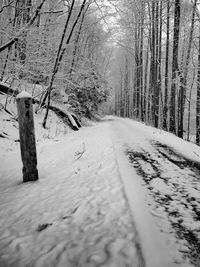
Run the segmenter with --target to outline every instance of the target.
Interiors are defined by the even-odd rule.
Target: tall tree
[[[177,80],[179,68],[178,64],[179,44],[180,21],[180,0],[175,0],[174,13],[174,28],[173,41],[173,45],[172,72],[172,82],[171,89],[170,108],[170,130],[172,133],[176,133],[176,107],[177,109],[176,100],[176,92],[177,88],[176,83],[177,85]]]
[[[199,37],[198,54],[198,65],[197,82],[197,90],[196,107],[196,144],[200,146],[200,22],[199,24]]]
[[[170,32],[169,34],[170,26],[170,4],[168,0],[167,2],[167,14],[166,33],[166,44],[165,61],[165,81],[164,98],[164,102],[163,119],[163,127],[166,131],[168,129],[167,125],[168,109],[168,92],[169,74],[169,42]]]
[[[185,106],[186,92],[187,81],[189,62],[190,64],[191,49],[193,38],[194,27],[195,21],[195,14],[196,10],[197,0],[195,0],[193,6],[192,17],[191,22],[191,26],[190,31],[189,40],[187,52],[185,65],[181,77],[180,81],[181,83],[179,95],[179,114],[178,119],[179,117],[178,126],[178,136],[182,138],[183,138],[183,122],[184,110]]]

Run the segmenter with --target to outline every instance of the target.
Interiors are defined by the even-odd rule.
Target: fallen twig
[[[80,159],[85,152],[86,151],[85,148],[85,144],[83,141],[83,147],[82,151],[79,151],[75,152],[75,154],[76,160]]]

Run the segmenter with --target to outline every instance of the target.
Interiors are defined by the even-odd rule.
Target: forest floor
[[[76,266],[85,267],[107,266],[120,267],[128,266],[133,267],[185,267],[200,266],[200,183],[199,179],[200,169],[200,148],[193,144],[184,141],[173,135],[135,121],[113,117],[107,117],[99,123],[93,123],[89,126],[81,128],[78,132],[66,131],[66,135],[58,134],[57,127],[55,136],[50,134],[46,135],[36,127],[39,181],[30,183],[22,183],[21,162],[19,146],[19,142],[14,142],[15,138],[0,138],[0,266],[27,267],[58,267],[63,266],[72,267]],[[3,129],[4,135],[8,133],[9,127],[5,124]],[[4,117],[4,122],[13,124],[17,128],[16,122],[9,121]]]

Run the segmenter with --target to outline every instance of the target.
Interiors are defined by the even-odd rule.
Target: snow
[[[150,182],[150,186],[153,188],[154,192],[158,192],[163,195],[171,195],[172,193],[172,192],[165,182],[162,179],[158,178],[154,178],[156,179],[152,179],[154,180]]]
[[[189,143],[171,134],[129,119],[123,119],[115,118],[113,122],[113,134],[116,140],[114,141],[124,158],[120,158],[118,165],[122,164],[122,170],[121,177],[123,177],[126,191],[134,216],[137,228],[140,234],[142,241],[143,251],[148,261],[149,266],[176,266],[177,263],[181,266],[193,266],[187,256],[193,254],[193,249],[199,241],[194,241],[184,239],[184,231],[186,234],[192,231],[195,237],[199,236],[199,224],[197,223],[200,206],[199,198],[200,194],[197,170],[193,168],[192,161],[199,162],[200,148],[192,143]],[[145,200],[150,209],[150,212],[155,218],[154,224],[145,212],[145,206],[142,200]],[[135,168],[138,172],[133,174],[133,169],[130,170],[130,176],[128,173],[130,168],[127,164],[126,157],[123,155],[128,152],[131,168]],[[156,255],[156,252],[161,250],[158,254],[163,256],[153,260],[150,255]],[[183,165],[186,159],[190,160],[191,166]],[[197,258],[194,264],[199,267],[200,260]],[[147,193],[141,191],[145,187]],[[154,231],[156,224],[159,228]],[[129,176],[133,179],[128,182]],[[153,166],[149,169],[149,163]],[[165,233],[164,237],[159,235]],[[132,187],[130,183],[134,183]],[[150,231],[153,233],[151,237]],[[180,154],[177,157],[176,153]],[[184,247],[182,242],[185,242]],[[161,253],[165,251],[164,255]]]
[[[68,112],[64,112],[68,115],[68,119],[69,118],[71,123],[72,123],[73,126],[77,127],[77,125],[74,119],[70,113]]]
[[[111,266],[124,266],[131,263],[135,266],[139,266],[141,259],[137,256],[136,233],[119,178],[117,167],[114,156],[112,142],[109,136],[109,124],[101,127],[95,126],[82,129],[78,132],[69,133],[63,140],[41,143],[37,146],[38,158],[39,182],[21,184],[21,166],[19,151],[6,152],[7,156],[1,160],[1,188],[0,201],[1,205],[0,216],[0,239],[1,263],[5,266],[26,266],[31,263],[35,266],[93,266],[107,264]],[[82,151],[83,142],[85,146],[85,153],[77,160],[76,153]]]
[[[124,140],[125,140],[131,143],[136,142],[136,144],[141,141],[142,136],[140,133],[135,137],[135,132],[129,131],[130,132],[118,130],[124,126],[124,121],[116,119],[118,121],[113,123],[113,138],[115,138],[116,150],[118,161],[119,168],[120,172],[125,188],[126,193],[129,200],[130,207],[132,211],[133,216],[139,235],[143,253],[146,260],[146,267],[158,267],[160,266],[165,267],[170,267],[177,266],[177,262],[181,262],[181,266],[189,266],[191,265],[184,264],[181,260],[181,256],[176,247],[175,240],[171,236],[165,235],[162,229],[162,233],[156,225],[156,221],[159,216],[161,224],[166,223],[162,220],[167,217],[163,215],[159,215],[155,211],[150,213],[147,202],[151,203],[151,200],[148,198],[147,193],[141,183],[141,179],[136,173],[127,161],[127,160],[123,153],[123,145]],[[159,184],[156,179],[155,184],[161,189],[163,189],[163,185]],[[166,188],[164,188],[164,193],[166,193]],[[143,146],[144,149],[144,142],[142,142]],[[169,227],[166,224],[165,228]],[[137,136],[137,140],[135,139]]]
[[[14,142],[18,137],[17,122],[8,114],[0,110],[1,132],[8,134],[8,138],[0,138],[0,252],[0,266],[12,266],[17,267],[32,266],[36,267],[51,266],[79,266],[83,267],[106,266],[119,267],[123,266],[170,267],[191,267],[198,266],[198,261],[191,258],[191,241],[177,235],[178,224],[184,230],[190,231],[199,238],[200,223],[196,217],[200,208],[200,188],[197,171],[185,162],[185,158],[199,162],[200,148],[193,144],[180,139],[173,135],[132,120],[113,117],[107,117],[101,123],[93,123],[74,132],[64,127],[51,112],[48,129],[42,129],[41,125],[43,114],[40,110],[35,118],[39,180],[33,183],[22,183],[22,167],[19,148],[19,142]]]
[[[160,129],[156,129],[156,128],[150,126],[146,126],[145,124],[135,121],[134,124],[134,129],[137,129],[137,131],[141,131],[142,129],[142,136],[146,135],[145,136],[145,139],[150,140],[156,140],[171,147],[176,151],[181,154],[195,161],[200,161],[200,151],[199,147],[192,143],[184,141],[183,139],[179,138],[173,134]],[[127,124],[131,127],[133,127],[133,125],[132,120],[129,119],[125,119],[126,123]]]
[[[20,92],[17,96],[16,99],[23,98],[32,98],[32,97],[28,92],[24,91]]]
[[[4,133],[2,134],[7,138],[0,138],[0,145],[1,151],[0,158],[5,156],[8,151],[16,150],[19,146],[19,133],[17,117],[17,109],[15,101],[16,99],[12,98],[8,100],[8,110],[14,115],[12,116],[6,112],[2,110],[0,105],[0,134]],[[67,134],[72,131],[67,125],[61,123],[57,116],[51,111],[49,111],[49,116],[46,129],[45,130],[42,126],[43,117],[44,119],[45,110],[40,109],[37,113],[37,116],[35,113],[34,119],[35,123],[34,123],[36,135],[36,142],[39,143],[43,142],[47,143],[50,141],[52,144],[52,140],[57,141],[63,138]],[[0,103],[4,104],[6,100],[6,96],[0,95]],[[32,106],[34,110],[38,107],[35,105]]]
[[[122,153],[118,152],[118,162],[120,173],[124,183],[126,193],[129,200],[130,207],[132,211],[134,222],[135,220],[137,231],[138,229],[141,244],[143,253],[146,260],[146,267],[156,267],[161,266],[166,267],[166,266],[170,267],[174,266],[172,262],[175,258],[171,258],[171,255],[167,255],[164,245],[162,241],[163,239],[157,229],[155,229],[155,222],[153,221],[153,217],[149,214],[147,206],[144,199],[144,195],[146,195],[145,191],[140,185],[140,179],[137,174],[133,172],[132,168],[127,164],[126,158],[122,156]],[[134,182],[132,181],[134,176]]]

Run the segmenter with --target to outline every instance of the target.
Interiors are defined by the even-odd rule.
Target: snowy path
[[[200,182],[199,184],[200,168],[199,158],[200,152],[199,147],[188,143],[168,133],[141,124],[130,120],[115,119],[113,123],[113,127],[117,141],[121,147],[122,152],[126,155],[130,162],[136,172],[134,184],[137,182],[136,176],[137,174],[139,183],[146,189],[146,202],[150,207],[150,211],[153,216],[158,227],[163,236],[152,237],[152,235],[141,234],[147,244],[148,238],[153,238],[149,242],[159,250],[159,245],[164,245],[165,249],[165,254],[161,260],[164,261],[164,257],[168,254],[175,263],[186,266],[200,266]],[[141,231],[146,227],[151,228],[148,224],[141,226]],[[141,215],[134,206],[134,213]],[[136,189],[134,192],[140,198],[139,194]],[[138,209],[141,209],[141,203],[138,203]],[[137,226],[140,227],[141,217]],[[164,242],[159,242],[161,237]],[[150,245],[146,248],[150,251]],[[138,189],[141,189],[139,185]]]
[[[19,155],[19,150],[11,152],[3,151],[0,155],[0,179],[1,183],[0,192],[0,267],[47,267],[73,266],[88,267],[102,266],[123,267],[180,267],[199,266],[199,234],[200,186],[198,182],[199,171],[198,165],[194,168],[192,160],[198,161],[199,148],[169,134],[130,120],[111,118],[93,126],[82,129],[78,132],[68,134],[65,139],[38,145],[38,166],[40,177],[37,183],[21,184],[21,161]],[[79,160],[77,154],[82,151],[85,146],[85,151]]]
[[[119,177],[117,164],[114,156],[109,124],[104,122],[103,124],[85,129],[68,135],[66,140],[49,145],[43,145],[38,148],[40,181],[32,184],[19,184],[21,177],[20,161],[18,153],[11,153],[1,159],[1,176],[0,213],[0,267],[11,266],[15,267],[32,266],[39,267],[54,266],[132,266],[136,267],[144,266],[136,232]],[[76,160],[75,154],[82,149],[82,143],[84,143],[86,151],[80,159]],[[11,166],[14,161],[16,165]]]

